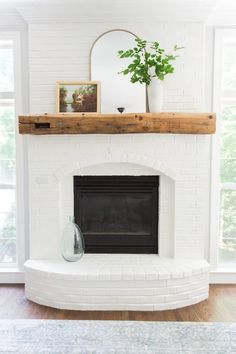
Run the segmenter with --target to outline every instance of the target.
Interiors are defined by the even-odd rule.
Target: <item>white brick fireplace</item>
[[[208,265],[204,260],[208,237],[207,213],[208,215],[209,149],[209,136],[196,135],[145,134],[95,135],[27,136],[28,141],[30,216],[30,260],[26,264],[26,296],[31,300],[54,307],[74,309],[130,309],[153,310],[182,307],[203,300],[208,296]],[[106,255],[85,255],[81,262],[72,265],[62,261],[59,248],[61,235],[69,216],[73,214],[73,175],[160,175],[159,216],[159,256],[137,255],[128,256]],[[135,287],[136,295],[132,298],[129,289]],[[136,300],[139,294],[141,303]],[[135,285],[133,280],[141,282]]]
[[[73,175],[160,175],[160,219],[159,232],[160,256],[171,257],[185,257],[193,259],[205,258],[205,249],[208,236],[207,221],[208,191],[208,163],[207,148],[209,141],[209,137],[200,135],[132,134],[134,135],[102,135],[32,136],[28,137],[28,141],[30,212],[30,258],[60,259],[59,241],[62,231],[70,215],[73,215]]]
[[[26,297],[39,303],[60,308],[79,309],[156,310],[186,306],[205,299],[208,295],[208,265],[201,259],[207,259],[209,237],[208,226],[210,174],[210,137],[198,135],[139,134],[135,135],[116,135],[26,136],[28,147],[30,215],[30,260],[26,266]],[[204,107],[204,70],[198,70],[204,67],[205,57],[205,26],[202,18],[191,23],[190,17],[197,14],[192,11],[176,11],[172,9],[173,22],[169,12],[152,11],[144,4],[149,16],[144,16],[139,5],[125,10],[119,4],[118,8],[106,6],[106,11],[95,8],[86,16],[70,7],[67,14],[54,6],[42,16],[41,10],[34,6],[32,10],[20,9],[28,24],[29,51],[30,113],[53,113],[55,109],[55,81],[89,80],[89,52],[93,43],[100,34],[112,29],[123,28],[149,40],[158,40],[164,48],[171,48],[176,43],[185,48],[176,62],[174,77],[165,79],[164,111],[202,111]],[[115,255],[104,257],[97,255],[86,255],[79,263],[71,264],[61,261],[59,246],[60,237],[69,215],[73,214],[73,191],[72,176],[81,174],[148,175],[160,175],[159,246],[159,256],[135,255],[122,257]],[[55,19],[58,10],[61,16]],[[138,17],[132,11],[139,11]]]

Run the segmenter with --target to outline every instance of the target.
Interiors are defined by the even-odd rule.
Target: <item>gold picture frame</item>
[[[100,106],[101,102],[100,95],[100,81],[57,81],[56,98],[56,113],[70,114],[89,113],[100,113]]]

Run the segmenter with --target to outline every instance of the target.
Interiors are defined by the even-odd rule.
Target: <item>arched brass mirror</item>
[[[100,81],[101,83],[101,113],[118,113],[117,108],[120,107],[124,107],[126,113],[139,112],[145,112],[146,108],[145,95],[145,86],[138,83],[132,84],[129,79],[129,76],[125,76],[117,73],[126,67],[130,60],[129,58],[125,59],[120,59],[117,54],[118,50],[126,50],[133,47],[136,35],[128,31],[119,29],[106,32],[99,36],[92,46],[90,54],[90,76],[91,80]]]

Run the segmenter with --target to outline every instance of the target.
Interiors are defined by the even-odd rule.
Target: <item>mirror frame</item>
[[[89,80],[91,80],[91,62],[92,52],[94,47],[100,38],[101,38],[105,35],[112,32],[120,31],[128,33],[132,35],[136,38],[140,38],[137,35],[132,32],[131,31],[118,28],[116,29],[109,30],[99,35],[93,43],[90,49],[89,56]]]
[[[102,34],[99,35],[93,43],[90,49],[89,56],[89,80],[91,80],[91,62],[92,52],[94,47],[98,40],[108,33],[113,32],[120,31],[128,33],[132,35],[136,38],[139,38],[136,34],[131,31],[120,28],[116,28],[118,29],[112,29],[102,33]],[[145,103],[146,108],[146,112],[148,111],[147,108],[148,108],[147,95],[147,85],[145,85],[145,99],[146,105]]]

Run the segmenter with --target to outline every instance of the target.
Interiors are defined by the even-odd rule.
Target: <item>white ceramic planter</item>
[[[148,87],[148,92],[149,106],[150,112],[157,112],[162,111],[163,103],[163,85],[162,81],[155,79],[157,80],[154,79]]]

